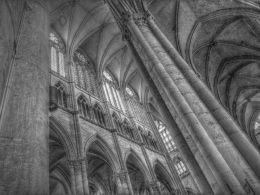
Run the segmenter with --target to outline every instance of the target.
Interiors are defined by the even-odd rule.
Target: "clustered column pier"
[[[119,22],[126,37],[132,41],[135,48],[140,53],[142,53],[142,59],[147,71],[150,75],[172,115],[176,114],[172,111],[175,109],[185,127],[207,163],[212,171],[218,179],[218,182],[225,194],[233,193],[240,194],[245,194],[248,181],[250,182],[250,186],[256,193],[260,193],[259,180],[255,173],[257,167],[249,166],[239,150],[235,147],[230,139],[230,134],[226,135],[226,130],[222,128],[223,122],[223,117],[222,120],[211,113],[212,106],[209,109],[207,104],[203,103],[201,98],[194,89],[194,85],[200,82],[198,78],[193,80],[193,85],[189,83],[191,76],[186,72],[182,72],[180,61],[172,60],[176,58],[176,54],[168,51],[170,47],[168,46],[168,50],[163,48],[167,46],[165,39],[163,43],[159,42],[164,38],[154,22],[148,22],[150,14],[147,10],[143,1],[137,1],[133,4],[126,0],[122,2],[114,2],[109,1],[112,11]],[[250,153],[254,153],[254,147],[249,147]],[[241,134],[234,131],[237,137],[242,138]],[[254,159],[258,160],[259,154],[255,154]],[[208,94],[204,92],[207,97],[213,99]],[[200,90],[204,86],[197,85]],[[247,139],[240,139],[245,143]],[[226,114],[229,120],[230,116]],[[189,79],[184,78],[189,76]]]
[[[14,55],[13,67],[9,76],[10,78],[7,84],[7,90],[4,102],[0,123],[0,194],[8,194],[12,195],[19,194],[35,194],[44,195],[49,194],[49,123],[48,107],[49,99],[49,14],[47,1],[39,0],[26,0],[28,1],[19,2],[22,15],[20,21],[19,29],[15,45],[13,49],[15,50]],[[17,13],[12,17],[20,17]],[[1,8],[3,1],[1,1],[0,6]],[[15,0],[14,4],[19,4]]]

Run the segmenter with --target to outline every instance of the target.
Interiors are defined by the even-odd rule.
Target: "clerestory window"
[[[170,152],[176,149],[176,146],[167,128],[166,127],[161,121],[155,120],[155,124],[163,141],[165,146],[169,153]]]
[[[55,72],[64,77],[66,76],[65,70],[64,57],[65,50],[64,46],[62,42],[54,33],[50,33],[49,37],[50,41],[51,57],[51,70]]]
[[[104,78],[103,85],[103,89],[105,94],[106,100],[114,107],[115,107],[120,110],[124,112],[125,112],[125,108],[122,100],[121,95],[118,89],[117,89],[115,80],[112,76],[111,74],[106,71],[105,70],[103,74]]]
[[[77,101],[80,115],[84,117],[85,118],[86,118],[90,119],[91,117],[90,111],[90,107],[85,97],[84,96],[80,96]]]
[[[91,93],[94,95],[98,96],[98,91],[95,82],[95,74],[96,76],[94,69],[91,65],[87,58],[80,52],[78,51],[77,50],[74,54],[73,60],[72,73],[73,79],[77,86],[82,89]]]
[[[57,97],[57,101],[58,105],[63,107],[67,108],[67,95],[64,85],[59,82],[59,83],[56,84],[55,87],[57,90],[57,95],[56,93]]]
[[[187,169],[185,165],[181,159],[180,158],[176,158],[174,161],[174,165],[178,174],[181,175],[185,173],[186,171],[187,173]]]

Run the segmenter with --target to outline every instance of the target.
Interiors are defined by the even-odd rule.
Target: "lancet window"
[[[90,107],[85,97],[84,96],[80,96],[77,101],[80,115],[84,117],[84,118],[91,119],[91,116]]]
[[[63,107],[67,108],[67,95],[64,85],[59,82],[59,83],[56,84],[55,87],[57,90],[56,92],[57,100],[58,105]]]
[[[125,133],[127,137],[132,138],[130,139],[135,139],[134,130],[130,125],[128,121],[126,120],[125,119],[122,125]]]
[[[159,150],[159,148],[157,144],[157,142],[153,135],[149,130],[145,130],[140,127],[138,127],[138,131],[139,130],[145,145],[156,150]]]
[[[115,127],[118,133],[123,134],[123,132],[120,119],[119,118],[116,113],[113,113],[112,116],[114,124]]]
[[[61,40],[52,32],[51,32],[49,36],[50,41],[51,57],[51,70],[55,72],[64,77],[66,76],[65,70],[65,66],[64,59],[65,48]]]
[[[176,146],[167,128],[166,127],[161,121],[155,120],[155,123],[161,137],[165,145],[167,150],[169,151],[167,152],[170,152],[176,149]]]
[[[176,158],[174,161],[174,165],[178,174],[181,175],[185,173],[186,171],[187,173],[187,169],[185,165],[181,159],[180,158]]]
[[[108,71],[104,71],[103,75],[104,77],[103,85],[103,89],[105,94],[106,100],[114,107],[115,107],[120,110],[124,112],[125,112],[125,108],[122,100],[121,95],[118,89],[117,89],[115,80],[112,76]]]
[[[97,87],[95,83],[95,74],[96,76],[94,69],[86,57],[80,51],[76,51],[74,54],[73,60],[72,73],[74,81],[78,87],[93,94],[97,96],[98,94]]]
[[[128,96],[132,97],[133,98],[137,98],[137,96],[133,89],[129,86],[127,86],[125,90]]]
[[[95,122],[103,126],[107,125],[106,124],[105,117],[103,112],[101,108],[98,104],[96,104],[93,109],[94,112]]]

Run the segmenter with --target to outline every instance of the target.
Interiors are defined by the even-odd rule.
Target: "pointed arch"
[[[120,168],[118,158],[112,150],[110,149],[111,147],[99,134],[95,134],[95,135],[89,138],[86,142],[84,148],[84,155],[86,155],[90,148],[93,144],[97,144],[97,146],[101,149],[104,156],[107,160],[105,161],[110,163],[109,164],[114,172],[116,172],[121,169]]]
[[[68,132],[62,124],[56,119],[52,116],[51,116],[49,120],[50,131],[50,135],[54,134],[57,138],[58,137],[62,144],[69,159],[73,159],[73,158],[76,154],[76,148]]]
[[[68,107],[68,92],[66,87],[63,82],[59,81],[53,86],[56,88],[56,96],[58,105],[59,105],[66,108]]]
[[[174,181],[171,175],[168,171],[166,167],[157,159],[156,159],[153,164],[153,169],[156,176],[159,182],[163,184],[167,189],[169,192],[173,192],[174,190]]]
[[[127,167],[127,162],[130,156],[132,156],[135,160],[136,164],[142,173],[146,182],[148,182],[151,177],[151,174],[150,174],[148,169],[146,165],[136,152],[131,148],[126,152],[124,159],[124,162]]]

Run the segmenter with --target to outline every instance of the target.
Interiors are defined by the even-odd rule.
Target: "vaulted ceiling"
[[[249,129],[251,118],[259,113],[260,89],[260,61],[260,18],[259,9],[249,7],[236,1],[217,1],[197,0],[193,1],[167,0],[149,0],[147,2],[152,13],[155,17],[159,26],[173,44],[211,90],[216,96],[224,107],[229,111],[245,130]],[[71,54],[79,48],[86,54],[95,67],[99,78],[104,70],[108,69],[113,75],[117,81],[120,88],[124,89],[125,85],[130,85],[137,93],[142,101],[150,102],[150,103],[156,111],[156,104],[148,87],[137,68],[137,62],[123,38],[115,20],[112,15],[107,4],[102,0],[80,0],[76,1],[60,0],[51,1],[51,28],[58,33],[63,40],[68,54]]]
[[[76,50],[80,48],[94,65],[96,69],[97,75],[99,79],[105,69],[109,70],[115,78],[120,88],[124,88],[128,83],[142,99],[143,92],[146,87],[143,80],[136,67],[136,62],[125,42],[115,20],[110,11],[108,5],[101,0],[82,0],[74,2],[66,0],[60,0],[58,1],[51,1],[51,16],[52,20],[51,27],[63,40],[68,54],[72,54]]]

